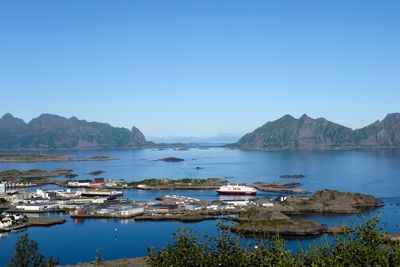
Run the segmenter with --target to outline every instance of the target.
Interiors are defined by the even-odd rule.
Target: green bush
[[[337,235],[335,242],[326,242],[321,246],[313,245],[308,251],[302,250],[292,252],[286,248],[286,242],[278,236],[272,239],[257,240],[257,248],[249,244],[242,245],[239,239],[232,234],[224,227],[220,227],[218,237],[210,238],[206,236],[200,238],[187,229],[180,229],[173,236],[173,242],[162,249],[149,248],[149,256],[146,263],[151,266],[230,266],[336,266],[400,266],[400,244],[388,244],[385,239],[383,230],[378,228],[379,221],[374,218],[367,221],[362,226],[354,226],[346,231],[343,235]]]
[[[46,260],[39,250],[37,242],[33,240],[30,240],[29,236],[26,234],[19,238],[16,244],[15,251],[14,255],[11,261],[8,265],[8,267],[52,267],[58,265],[58,260],[51,257]]]

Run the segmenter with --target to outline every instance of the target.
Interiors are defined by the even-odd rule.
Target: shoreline
[[[18,225],[8,228],[4,229],[0,229],[0,233],[14,232],[31,227],[37,226],[38,227],[48,227],[60,224],[64,224],[67,220],[63,218],[50,218],[44,217],[38,218],[28,217],[28,221],[22,224]]]

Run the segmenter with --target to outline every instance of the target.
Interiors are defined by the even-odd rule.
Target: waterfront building
[[[90,185],[90,186],[95,187],[100,187],[104,186],[105,180],[104,182],[104,178],[94,178]]]
[[[25,204],[20,204],[15,207],[19,210],[28,211],[35,212],[33,211],[38,211],[38,212],[50,209],[56,208],[59,207],[55,204],[45,203],[47,204],[40,203],[36,203],[30,204],[32,203],[29,203]]]
[[[249,205],[249,201],[247,200],[227,200],[223,201],[224,204],[230,206],[240,206],[242,207],[247,206]]]
[[[6,187],[4,183],[0,183],[0,194],[5,194],[6,192]]]
[[[3,218],[0,222],[0,229],[2,229],[7,228],[12,226],[12,219],[7,217],[5,218]]]
[[[88,179],[86,180],[82,180],[72,181],[68,181],[68,186],[81,187],[88,187],[90,186],[92,181]]]

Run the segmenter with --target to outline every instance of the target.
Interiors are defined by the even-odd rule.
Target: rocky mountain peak
[[[296,119],[290,115],[286,115],[274,121],[268,123],[252,132],[247,134],[236,143],[229,146],[252,150],[281,150],[304,149],[333,149],[367,147],[400,147],[400,113],[393,113],[387,115],[385,119],[374,123],[361,129],[353,130],[347,127],[334,123],[323,118],[314,119],[304,114],[298,119]]]
[[[112,127],[111,125],[105,123],[89,122],[72,117],[70,119],[57,115],[45,113],[33,119],[27,124],[18,118],[14,118],[11,114],[5,114],[0,120],[0,149],[73,149],[96,148],[136,148],[153,144],[151,142],[147,142],[143,134],[134,126],[131,131],[125,128]]]

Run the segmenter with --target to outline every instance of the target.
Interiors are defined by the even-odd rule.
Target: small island
[[[81,159],[78,160],[80,161],[104,161],[117,160],[118,158],[107,156],[94,156],[90,157]]]
[[[260,191],[275,193],[288,194],[305,194],[308,192],[306,191],[307,190],[295,188],[300,186],[302,184],[298,183],[279,183],[281,182],[268,183],[258,182],[251,185],[253,187]]]
[[[346,227],[340,226],[328,228],[315,221],[305,220],[297,216],[300,215],[318,213],[343,214],[355,214],[361,210],[377,208],[383,206],[384,202],[372,196],[358,193],[342,192],[334,190],[324,190],[316,192],[311,198],[297,197],[290,197],[278,203],[271,204],[270,200],[258,199],[257,201],[261,206],[252,207],[241,213],[236,220],[238,223],[231,228],[232,232],[244,235],[273,235],[278,233],[283,236],[314,236],[324,233],[333,234],[342,232]],[[264,203],[270,203],[270,205],[264,205]],[[293,215],[298,215],[295,217],[290,217]]]
[[[184,161],[184,159],[176,157],[167,157],[160,159],[154,161],[158,161],[171,162],[180,162]]]
[[[100,170],[95,170],[97,171],[93,171],[89,173],[89,174],[93,176],[97,176],[104,173],[104,171]]]
[[[289,178],[296,179],[300,179],[305,178],[305,175],[301,174],[295,174],[289,175],[291,174],[287,174],[285,175],[281,175],[280,178],[284,178],[291,179]]]

